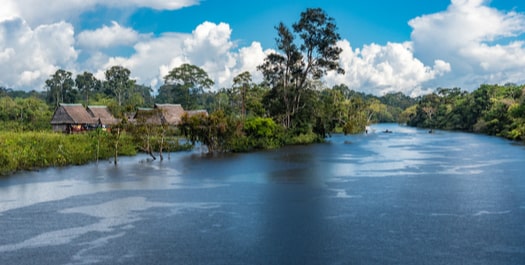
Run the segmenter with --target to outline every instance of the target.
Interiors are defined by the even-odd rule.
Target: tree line
[[[439,88],[433,93],[423,96],[419,99],[418,104],[411,107],[406,110],[404,115],[408,117],[408,125],[420,127],[480,133],[499,136],[515,140],[525,140],[525,86],[508,83],[504,85],[492,85],[486,84],[482,85],[477,89],[471,92],[464,91],[459,88]]]

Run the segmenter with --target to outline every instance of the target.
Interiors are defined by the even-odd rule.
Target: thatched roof
[[[159,112],[151,108],[138,108],[134,116],[130,121],[136,123],[141,123],[157,125],[161,125],[162,123],[162,118]]]
[[[205,110],[190,110],[185,112],[188,114],[189,118],[190,117],[197,115],[201,115],[208,116],[208,112]]]
[[[100,120],[100,123],[106,125],[113,125],[118,124],[119,120],[114,117],[109,111],[109,109],[105,106],[88,106],[87,110],[91,115],[93,117],[98,120]]]
[[[175,125],[179,125],[184,114],[188,114],[190,117],[196,115],[201,114],[207,116],[208,112],[205,110],[199,110],[185,111],[180,104],[155,104],[154,108],[138,108],[136,113],[131,121],[136,122],[157,125],[165,124],[173,126]]]
[[[81,104],[67,104],[61,103],[54,113],[50,124],[56,125],[63,124],[92,124],[97,123],[97,119],[93,118]]]
[[[181,118],[184,114],[185,112],[183,108],[180,104],[155,104],[155,108],[161,110],[161,116],[163,121],[170,125],[177,125],[181,122]]]

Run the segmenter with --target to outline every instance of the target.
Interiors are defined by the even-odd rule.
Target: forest
[[[195,65],[183,64],[172,69],[164,78],[164,83],[154,92],[153,88],[138,84],[131,77],[131,70],[119,65],[108,68],[102,80],[97,79],[94,74],[87,71],[75,75],[66,69],[59,69],[44,82],[45,91],[20,91],[0,86],[0,174],[7,174],[15,171],[82,163],[114,157],[115,164],[119,155],[132,155],[144,150],[149,153],[159,152],[162,160],[162,151],[184,150],[199,142],[206,146],[209,152],[240,152],[281,147],[285,145],[321,142],[334,133],[356,134],[364,132],[367,125],[374,123],[395,122],[430,129],[456,130],[491,134],[517,140],[525,140],[525,87],[513,84],[500,85],[482,85],[471,93],[457,88],[439,88],[433,93],[416,98],[412,98],[400,92],[376,96],[352,90],[342,84],[327,88],[321,79],[330,71],[345,74],[338,64],[340,50],[335,43],[340,39],[334,20],[321,9],[308,9],[301,14],[300,20],[289,27],[282,23],[276,26],[277,33],[276,44],[280,53],[269,54],[258,68],[265,80],[255,84],[249,72],[242,72],[233,78],[231,87],[216,89],[206,71]],[[80,103],[84,105],[106,105],[121,122],[108,132],[99,130],[83,134],[69,135],[52,133],[50,122],[54,111],[60,103]],[[185,110],[206,109],[209,115],[184,116],[177,128],[157,128],[128,122],[126,114],[145,107],[151,108],[156,103],[170,103],[181,104]],[[186,139],[188,144],[180,144],[180,139]]]
[[[514,140],[525,141],[525,86],[516,84],[494,85],[484,84],[472,92],[464,91],[459,88],[438,88],[434,93],[422,96],[418,100],[418,104],[411,107],[405,110],[403,116],[408,117],[407,125],[433,129],[455,130],[467,132],[480,133],[508,138]]]

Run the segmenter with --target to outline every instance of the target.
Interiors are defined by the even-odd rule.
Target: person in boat
[[[386,133],[391,133],[393,132],[388,129],[387,129],[383,132]]]

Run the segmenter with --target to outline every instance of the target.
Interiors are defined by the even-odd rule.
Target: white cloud
[[[112,58],[98,48],[110,48],[114,46],[125,45],[132,46],[140,41],[148,42],[150,35],[139,35],[135,30],[123,27],[114,21],[110,26],[104,26],[96,30],[80,32],[76,41],[73,26],[65,21],[78,19],[79,15],[100,6],[119,8],[135,8],[144,7],[156,9],[173,10],[198,4],[199,0],[132,0],[128,1],[112,0],[56,0],[52,1],[30,0],[3,0],[0,12],[0,85],[14,88],[27,90],[34,89],[39,90],[43,88],[45,80],[59,68],[65,69],[73,72],[86,70],[96,72],[103,66],[113,63],[117,63],[135,65],[132,58],[140,57],[140,53],[133,55],[129,58]],[[80,52],[75,45],[81,48],[86,55],[82,62],[77,61]],[[99,71],[98,77],[103,79],[103,72]],[[166,54],[165,50],[160,50],[156,53],[162,53]],[[138,50],[140,52],[140,45],[137,43]],[[142,76],[139,71],[136,76]]]
[[[230,87],[234,77],[244,71],[251,71],[254,82],[263,80],[256,71],[257,65],[261,64],[265,56],[260,43],[256,42],[235,52],[236,45],[231,41],[231,30],[228,24],[222,23],[217,24],[209,22],[205,22],[200,25],[190,34],[166,34],[159,37],[140,41],[134,47],[135,53],[128,58],[118,57],[107,57],[104,64],[99,64],[103,67],[97,70],[99,78],[103,78],[103,72],[113,65],[121,65],[130,69],[139,84],[150,85],[155,88],[163,84],[163,78],[174,68],[184,63],[189,63],[197,66],[206,71],[215,84],[215,88]]]
[[[0,10],[0,21],[9,20],[19,16],[20,14],[17,2],[15,1],[3,1],[2,3],[2,7]]]
[[[150,7],[154,9],[161,10],[174,10],[195,5],[199,4],[200,0],[135,0],[127,1],[117,0],[107,1],[99,0],[104,3],[109,2],[116,6],[127,6],[133,4],[139,7]]]
[[[219,87],[226,86],[233,77],[231,73],[231,68],[235,66],[236,62],[232,55],[231,50],[235,47],[234,43],[230,40],[231,30],[228,24],[224,23],[217,24],[209,22],[205,22],[200,25],[192,32],[192,36],[184,41],[184,47],[181,48],[184,50],[184,55],[190,58],[191,63],[203,68],[210,76],[214,77],[216,85]]]
[[[120,0],[54,0],[50,1],[34,0],[2,0],[2,8],[0,11],[0,21],[15,17],[19,17],[23,18],[33,27],[43,24],[53,23],[62,20],[68,20],[76,18],[81,14],[86,11],[92,10],[98,6],[104,6],[120,8],[138,8],[142,7],[151,8],[159,10],[174,10],[190,6],[199,4],[199,0],[128,0],[124,1]]]
[[[487,1],[477,0],[452,0],[451,4],[446,11],[414,18],[408,24],[414,29],[411,36],[413,44],[415,55],[423,61],[427,63],[436,59],[440,59],[449,62],[453,70],[452,73],[428,83],[430,84],[450,87],[457,86],[467,89],[474,89],[483,83],[503,83],[510,82],[521,83],[525,81],[523,70],[525,66],[525,50],[524,43],[517,38],[525,32],[525,14],[513,12],[503,12],[486,5]]]
[[[413,55],[411,43],[388,43],[384,47],[376,44],[366,45],[361,49],[353,49],[348,41],[344,40],[337,43],[343,50],[340,57],[340,63],[345,71],[345,75],[339,75],[331,71],[326,78],[329,86],[340,84],[346,84],[350,89],[378,95],[381,95],[389,92],[400,91],[410,95],[417,95],[421,90],[421,84],[438,76],[450,71],[450,65],[442,60],[436,60],[433,67],[426,66]]]
[[[113,65],[121,65],[131,70],[132,77],[140,84],[149,85],[155,87],[162,84],[164,75],[166,75],[170,69],[165,66],[176,58],[183,56],[182,45],[183,41],[191,35],[187,34],[166,34],[157,38],[151,38],[135,44],[134,49],[134,54],[128,58],[118,57],[114,57],[106,58],[105,62],[100,64],[93,64],[93,66],[103,67],[98,71],[101,73]],[[103,77],[104,74],[99,74]]]
[[[256,42],[252,42],[250,46],[246,47],[240,48],[236,56],[237,64],[233,72],[234,77],[246,71],[250,72],[252,76],[252,81],[259,84],[263,79],[262,73],[257,70],[257,66],[261,65],[266,57],[269,50],[264,51],[260,43]]]
[[[15,19],[0,21],[0,86],[12,87],[22,89],[31,89],[40,90],[43,86],[45,80],[59,67],[74,67],[78,53],[74,47],[74,31],[72,25],[64,22],[60,22],[52,24],[39,26],[34,29],[30,28],[23,19],[13,18]]]
[[[101,48],[106,48],[114,46],[125,45],[131,45],[137,42],[141,34],[130,28],[121,27],[117,22],[113,21],[111,26],[107,26],[105,25],[101,28],[94,30],[87,30],[80,33],[77,37],[77,44],[81,47],[92,49]]]
[[[517,38],[525,32],[525,15],[514,12],[502,12],[487,5],[488,1],[478,0],[453,0],[446,11],[414,18],[408,23],[412,28],[411,41],[403,44],[392,43],[382,46],[374,44],[366,45],[361,49],[352,50],[348,42],[341,43],[344,50],[341,61],[347,73],[343,76],[337,76],[332,73],[326,78],[331,84],[346,83],[350,88],[376,94],[381,94],[392,91],[401,91],[410,95],[416,95],[440,87],[458,87],[471,90],[484,83],[525,83],[523,71],[525,67],[525,43]]]

